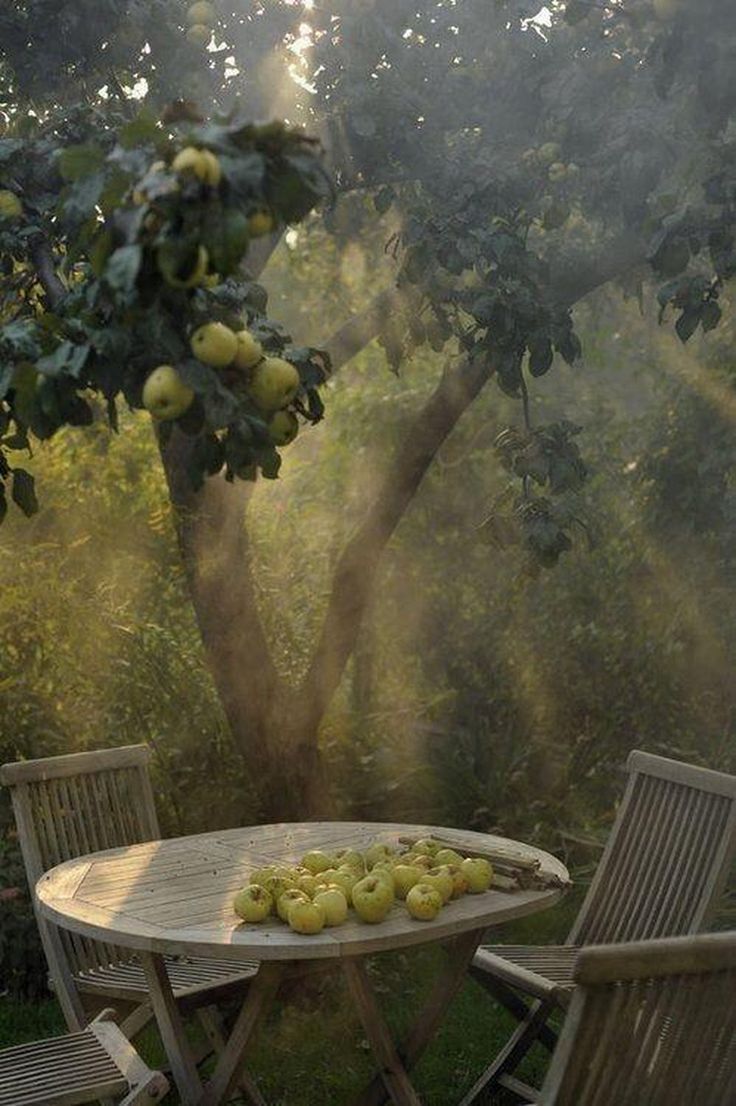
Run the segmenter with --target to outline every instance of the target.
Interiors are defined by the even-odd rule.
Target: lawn
[[[295,994],[276,1004],[257,1036],[251,1052],[250,1066],[271,1106],[336,1106],[349,1101],[372,1072],[370,1056],[364,1037],[339,978],[330,976],[306,995]],[[502,1044],[514,1023],[473,980],[469,978],[452,1006],[438,1035],[416,1070],[416,1084],[425,1106],[443,1106],[458,1101]],[[424,997],[441,962],[442,953],[434,947],[378,957],[371,964],[373,979],[393,1029],[398,1031],[409,1022]],[[56,1003],[51,999],[34,1005],[4,999],[0,1000],[0,1043],[6,1045],[61,1032],[64,1026]],[[577,907],[577,894],[546,914],[499,929],[497,939],[507,941],[554,942],[563,938]],[[138,1043],[149,1063],[161,1063],[163,1053],[153,1030]],[[525,1072],[532,1081],[538,1081],[544,1072],[544,1053],[540,1049]],[[179,1100],[173,1092],[166,1100],[168,1106],[174,1106]]]

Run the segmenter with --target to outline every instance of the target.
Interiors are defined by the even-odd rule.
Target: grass
[[[271,1106],[335,1106],[350,1102],[374,1071],[364,1034],[338,976],[328,976],[306,994],[296,993],[277,1003],[257,1033],[249,1053],[249,1065]],[[425,1106],[444,1106],[459,1100],[505,1041],[514,1023],[472,979],[468,979],[450,1008],[441,1029],[414,1072],[415,1084]],[[442,962],[442,950],[431,946],[407,952],[382,955],[371,962],[371,975],[391,1029],[398,1034],[412,1021]],[[0,1045],[9,1045],[63,1032],[63,1020],[54,1000],[34,1004],[18,1002],[0,998]],[[562,940],[578,905],[572,896],[551,912],[503,928],[497,934],[498,941],[543,943]],[[150,1064],[160,1065],[164,1056],[154,1029],[137,1043]],[[533,1083],[544,1077],[545,1053],[540,1049],[523,1073]],[[179,1100],[172,1091],[165,1106],[175,1106]],[[501,1104],[502,1097],[490,1100]]]

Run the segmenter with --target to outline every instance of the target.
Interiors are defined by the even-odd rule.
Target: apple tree
[[[509,470],[509,489],[485,514],[489,554],[514,557],[522,571],[538,573],[554,565],[585,529],[574,502],[587,471],[573,420],[535,426],[529,399],[534,380],[583,355],[573,316],[578,300],[612,282],[673,325],[684,342],[719,325],[728,281],[736,271],[736,85],[736,14],[715,0],[553,0],[545,7],[527,0],[357,0],[183,4],[169,0],[14,0],[1,15],[0,103],[7,131],[0,143],[0,311],[0,478],[21,510],[36,510],[35,488],[17,456],[65,423],[84,425],[102,409],[114,429],[118,401],[141,407],[152,370],[167,367],[156,433],[176,515],[179,544],[206,654],[237,746],[259,780],[265,817],[326,809],[328,788],[317,742],[320,723],[354,650],[383,552],[444,440],[489,381],[520,402],[517,425],[498,428],[493,459]],[[304,680],[292,687],[277,672],[260,619],[247,528],[248,491],[254,477],[276,477],[280,452],[301,422],[317,422],[324,412],[318,386],[376,337],[392,371],[429,349],[445,366],[431,396],[407,426],[387,477],[337,559],[323,622]],[[384,225],[393,286],[332,335],[313,335],[314,347],[296,347],[267,313],[267,294],[256,281],[281,230],[321,205],[327,227],[339,238],[356,242]],[[274,427],[279,376],[259,387],[257,358],[280,363],[289,411]],[[50,41],[45,28],[52,17],[63,32]]]

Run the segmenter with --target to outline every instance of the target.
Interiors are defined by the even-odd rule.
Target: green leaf
[[[57,377],[61,375],[67,375],[75,378],[79,377],[89,355],[91,346],[87,345],[77,345],[69,341],[63,341],[54,352],[38,360],[36,366],[38,372],[48,377]]]
[[[58,159],[59,172],[64,179],[70,182],[75,182],[96,172],[103,167],[105,159],[104,152],[98,146],[91,144],[81,144],[63,149],[60,153]]]
[[[238,209],[231,209],[214,208],[203,229],[202,244],[207,248],[212,268],[223,276],[227,276],[236,271],[247,250],[249,239],[247,217]]]
[[[376,211],[380,214],[386,213],[390,208],[396,196],[395,190],[390,186],[387,185],[382,187],[374,197],[374,204]]]
[[[694,308],[689,308],[682,312],[676,322],[675,327],[677,334],[683,343],[687,342],[695,332],[701,320],[702,306]]]
[[[13,469],[12,499],[28,518],[39,511],[39,507],[35,492],[35,482],[33,476],[24,469]]]
[[[532,376],[537,377],[541,377],[551,368],[554,358],[554,353],[551,341],[547,338],[533,342],[530,346],[529,359],[529,370]]]
[[[701,314],[701,323],[703,331],[706,333],[717,327],[722,317],[722,311],[718,303],[714,300],[709,300],[703,306]]]
[[[121,146],[128,149],[149,143],[154,143],[161,138],[163,133],[157,121],[156,115],[147,108],[143,108],[135,118],[121,127],[118,135]]]
[[[140,269],[142,258],[142,248],[138,245],[128,245],[119,248],[111,254],[104,271],[104,278],[109,287],[116,291],[123,293],[130,293],[133,289]]]

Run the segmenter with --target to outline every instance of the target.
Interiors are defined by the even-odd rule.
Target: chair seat
[[[574,972],[580,950],[580,946],[570,945],[525,946],[503,945],[485,945],[480,947],[473,961],[474,967],[497,977],[512,986],[541,998],[553,995],[565,1006],[574,989]]]
[[[236,989],[256,975],[259,967],[258,962],[244,959],[231,961],[213,958],[189,958],[165,957],[167,974],[176,998],[195,996],[200,992],[220,991],[232,988]],[[75,977],[80,990],[133,1000],[137,999],[145,1001],[148,991],[144,970],[137,960],[133,959],[81,972]]]
[[[129,1085],[116,1064],[98,1039],[89,1030],[81,1033],[12,1047],[0,1052],[0,1106],[52,1106],[56,1103],[79,1103],[96,1102],[102,1097],[115,1097],[127,1093]]]

